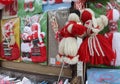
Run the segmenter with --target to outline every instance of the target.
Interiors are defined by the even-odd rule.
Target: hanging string
[[[57,84],[59,83],[61,77],[62,71],[63,73],[64,63],[65,65],[64,61],[63,61],[60,72],[57,82]]]

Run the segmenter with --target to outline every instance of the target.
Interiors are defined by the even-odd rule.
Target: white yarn
[[[64,49],[64,54],[67,55],[72,56],[76,56],[76,55],[78,51],[78,47],[76,38],[71,37],[67,37],[65,40],[64,46],[65,44]]]
[[[98,56],[100,56],[100,52],[101,52],[102,56],[105,56],[104,52],[103,51],[102,49],[98,39],[96,35],[95,36],[91,36],[88,38],[88,48],[91,56],[94,56],[94,52],[96,52]],[[98,48],[99,48],[100,52],[98,51]],[[98,48],[95,46],[98,45]],[[95,51],[94,51],[95,50]]]
[[[63,55],[64,55],[64,51],[65,41],[66,38],[63,38],[60,42],[58,48],[58,52]]]

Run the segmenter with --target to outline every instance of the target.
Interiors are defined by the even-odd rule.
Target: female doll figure
[[[71,15],[69,15],[67,24],[58,32],[60,33],[58,33],[61,38],[60,42],[59,43],[58,52],[59,54],[57,56],[57,60],[61,62],[64,62],[70,64],[76,64],[78,61],[79,55],[77,55],[78,49],[77,41],[76,36],[80,36],[85,34],[86,32],[86,27],[82,26],[84,25],[78,24],[80,21],[79,16],[80,18],[80,12],[77,10],[73,10],[75,11],[71,11],[73,12],[69,14]]]
[[[84,26],[88,27],[87,28],[87,35],[88,35],[83,41],[78,52],[78,53],[80,56],[79,60],[81,61],[95,65],[102,64],[109,65],[113,64],[111,63],[114,62],[115,58],[115,55],[113,51],[112,52],[112,47],[109,43],[108,40],[102,35],[97,33],[99,33],[106,25],[107,27],[108,21],[108,20],[106,16],[102,15],[99,18],[95,19],[94,12],[90,9],[84,9],[81,16],[81,20],[84,22]],[[87,14],[87,18],[86,16]]]

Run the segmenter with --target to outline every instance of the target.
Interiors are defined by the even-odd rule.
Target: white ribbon
[[[100,56],[100,52],[101,52],[102,56],[105,56],[105,55],[100,45],[100,43],[96,35],[95,36],[91,36],[88,38],[88,48],[89,48],[89,51],[91,56],[94,56],[94,52],[96,52],[98,56]],[[95,46],[98,45],[98,48]],[[100,52],[98,51],[99,48]],[[94,50],[96,50],[94,51]]]

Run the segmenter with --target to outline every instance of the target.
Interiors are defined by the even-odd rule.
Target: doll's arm
[[[78,24],[74,25],[73,26],[71,32],[72,34],[76,36],[80,36],[80,37],[85,34],[86,34],[87,30],[87,28],[85,26]]]

